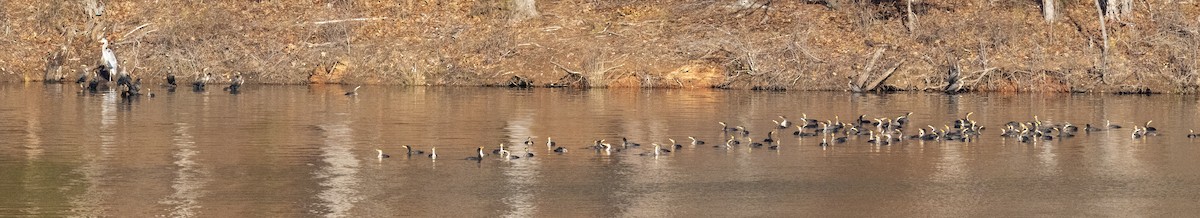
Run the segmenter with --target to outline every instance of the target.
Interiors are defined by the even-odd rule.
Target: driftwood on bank
[[[582,88],[589,87],[589,81],[580,72],[569,69],[562,65],[552,61],[551,63],[557,67],[567,73],[556,82],[547,84],[546,87],[567,87]]]
[[[879,58],[881,58],[883,54],[886,50],[885,48],[879,48],[873,53],[872,58],[868,61],[866,66],[863,71],[859,73],[856,79],[849,84],[849,88],[854,92],[862,92],[869,91],[866,86],[868,81],[872,73]]]

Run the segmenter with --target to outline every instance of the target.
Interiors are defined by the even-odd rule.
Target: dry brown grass
[[[693,0],[663,2],[622,0],[612,1],[573,0],[537,2],[541,17],[511,23],[509,1],[382,1],[374,2],[331,0],[304,2],[253,1],[222,2],[142,1],[110,2],[103,17],[83,16],[81,1],[46,1],[16,0],[0,3],[0,25],[7,40],[0,40],[0,47],[12,52],[0,55],[4,73],[37,79],[42,77],[29,72],[44,72],[55,50],[66,45],[61,71],[73,76],[85,65],[94,65],[98,47],[96,36],[108,35],[135,75],[155,80],[171,72],[186,80],[205,70],[220,75],[243,73],[256,83],[307,83],[310,72],[337,63],[347,64],[343,83],[364,83],[426,85],[491,85],[519,76],[547,85],[565,78],[585,87],[708,87],[783,90],[842,90],[865,69],[873,50],[887,48],[877,66],[890,66],[905,62],[883,85],[912,90],[939,90],[949,65],[959,65],[972,90],[1001,91],[1112,91],[1129,85],[1171,92],[1195,92],[1199,89],[1200,23],[1195,17],[1200,6],[1183,4],[1152,4],[1135,7],[1131,16],[1109,25],[1110,51],[1101,54],[1098,23],[1091,2],[1064,2],[1060,22],[1043,23],[1035,1],[923,0],[915,4],[916,24],[911,32],[906,25],[904,1],[841,0],[769,1],[768,7],[738,8],[729,1]],[[379,18],[360,21],[315,23],[352,18]],[[579,73],[578,77],[568,76],[567,70]],[[997,69],[984,76],[984,69]]]

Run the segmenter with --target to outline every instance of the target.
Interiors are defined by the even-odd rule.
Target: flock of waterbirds
[[[987,128],[971,118],[972,112],[939,127],[930,124],[923,127],[913,126],[908,118],[914,113],[909,112],[893,119],[888,117],[869,118],[864,114],[849,122],[841,121],[839,115],[830,120],[811,119],[805,114],[794,123],[785,116],[778,116],[781,120],[771,120],[775,123],[773,128],[767,132],[762,140],[754,140],[750,130],[743,126],[731,126],[724,122],[718,122],[723,141],[716,143],[708,143],[693,136],[687,137],[691,142],[686,146],[669,137],[668,144],[651,143],[652,147],[642,148],[642,144],[633,142],[622,136],[619,144],[610,143],[605,139],[596,140],[580,149],[607,155],[620,152],[637,152],[636,155],[657,157],[669,154],[685,147],[710,146],[717,149],[728,150],[743,146],[747,149],[760,149],[779,150],[783,148],[776,132],[794,129],[792,136],[798,138],[821,137],[815,146],[826,147],[836,146],[864,139],[866,144],[876,146],[900,145],[906,141],[947,141],[970,142],[977,140],[982,136]],[[1094,132],[1117,131],[1124,128],[1105,119],[1104,125],[1085,124],[1082,129],[1071,122],[1055,122],[1043,121],[1035,115],[1032,121],[1010,121],[1003,125],[999,134],[1004,139],[1013,139],[1022,143],[1035,143],[1040,141],[1061,140],[1082,134],[1087,135]],[[526,137],[522,151],[516,152],[501,142],[491,153],[495,159],[508,160],[531,158],[536,155],[529,150],[536,144],[533,137]],[[1134,125],[1129,132],[1131,139],[1141,139],[1160,135],[1159,130],[1151,125],[1153,121],[1148,121],[1142,124]],[[404,145],[404,155],[408,157],[425,156],[435,160],[438,158],[436,147],[431,147],[428,154],[409,145]],[[547,137],[545,142],[547,151],[558,154],[566,154],[569,149],[556,143],[551,137]],[[486,147],[478,147],[472,155],[463,159],[474,161],[486,160],[489,155],[484,152]],[[377,149],[379,160],[392,157],[381,149]],[[1200,134],[1190,129],[1187,138],[1200,138]]]

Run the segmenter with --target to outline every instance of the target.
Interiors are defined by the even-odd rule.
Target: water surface
[[[81,93],[71,85],[2,84],[0,92],[0,216],[231,217],[539,216],[546,217],[613,216],[651,217],[836,216],[872,217],[919,216],[1186,216],[1200,213],[1200,144],[1184,137],[1189,128],[1200,127],[1200,99],[1190,95],[1133,96],[1048,94],[969,94],[953,96],[923,93],[864,95],[833,92],[766,92],[706,90],[602,90],[405,87],[365,86],[356,98],[342,95],[349,86],[248,86],[237,96],[215,90],[199,93],[184,89],[170,94],[159,89],[155,98],[124,99],[112,93]],[[711,147],[725,139],[716,121],[747,126],[756,140],[763,138],[779,115],[848,121],[860,115],[896,117],[911,110],[914,126],[941,126],[974,111],[973,119],[990,128],[975,142],[906,141],[888,147],[866,144],[866,136],[826,148],[817,146],[821,138],[795,138],[788,129],[779,138],[780,151],[738,145],[730,149]],[[1100,123],[1107,119],[1128,128],[1026,144],[1000,137],[999,126],[1011,120],[1030,121],[1035,116],[1045,122]],[[621,136],[646,145],[672,138],[687,146],[660,158],[638,155],[650,151],[647,145],[605,155],[584,148],[601,139],[618,144]],[[527,149],[537,156],[508,161],[492,155],[479,162],[462,160],[483,145],[489,152],[502,142],[524,154],[526,136],[537,142]],[[1159,136],[1133,140],[1129,127],[1151,120],[1163,134]],[[402,144],[426,151],[436,146],[440,158],[404,155]],[[570,151],[554,155],[544,143],[548,136]],[[710,142],[707,146],[688,146],[688,135]],[[384,150],[394,157],[378,160],[375,149]]]

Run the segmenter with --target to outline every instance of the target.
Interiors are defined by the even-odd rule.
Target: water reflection
[[[100,98],[98,119],[99,123],[98,133],[99,145],[95,149],[99,152],[90,152],[93,148],[85,144],[82,159],[86,160],[86,164],[79,168],[77,173],[82,174],[81,181],[76,181],[85,184],[84,193],[72,201],[74,210],[82,216],[101,216],[108,213],[110,209],[104,204],[112,195],[112,190],[106,189],[109,171],[108,162],[113,155],[118,131],[114,129],[118,120],[116,112],[117,97],[115,93],[108,92],[93,95]],[[98,116],[91,113],[84,112],[85,122],[88,116]],[[89,140],[84,140],[89,144],[94,143]],[[84,122],[84,126],[92,123]]]
[[[540,163],[543,158],[531,158],[525,157],[526,151],[533,151],[532,145],[523,144],[527,138],[535,136],[532,131],[534,113],[533,109],[528,108],[517,111],[508,122],[504,129],[508,134],[508,145],[519,145],[510,147],[512,154],[526,159],[512,162],[502,169],[506,184],[506,189],[509,193],[502,200],[509,208],[503,217],[532,217],[537,210],[534,200],[534,194],[532,188],[538,185]]]
[[[200,207],[199,199],[204,196],[206,192],[204,189],[207,185],[210,175],[195,159],[199,152],[195,147],[195,143],[191,134],[191,125],[184,123],[174,123],[174,146],[177,147],[173,156],[176,160],[173,162],[177,168],[171,187],[175,191],[160,202],[171,207],[169,216],[174,217],[197,217],[197,211]]]
[[[326,217],[347,217],[357,202],[361,200],[360,191],[356,189],[360,181],[358,177],[360,162],[352,151],[354,147],[351,143],[354,137],[348,123],[337,123],[319,126],[324,139],[324,144],[320,147],[322,160],[327,164],[315,173],[315,178],[321,180],[320,185],[324,188],[317,194],[317,198],[321,200],[324,210],[315,212]]]

